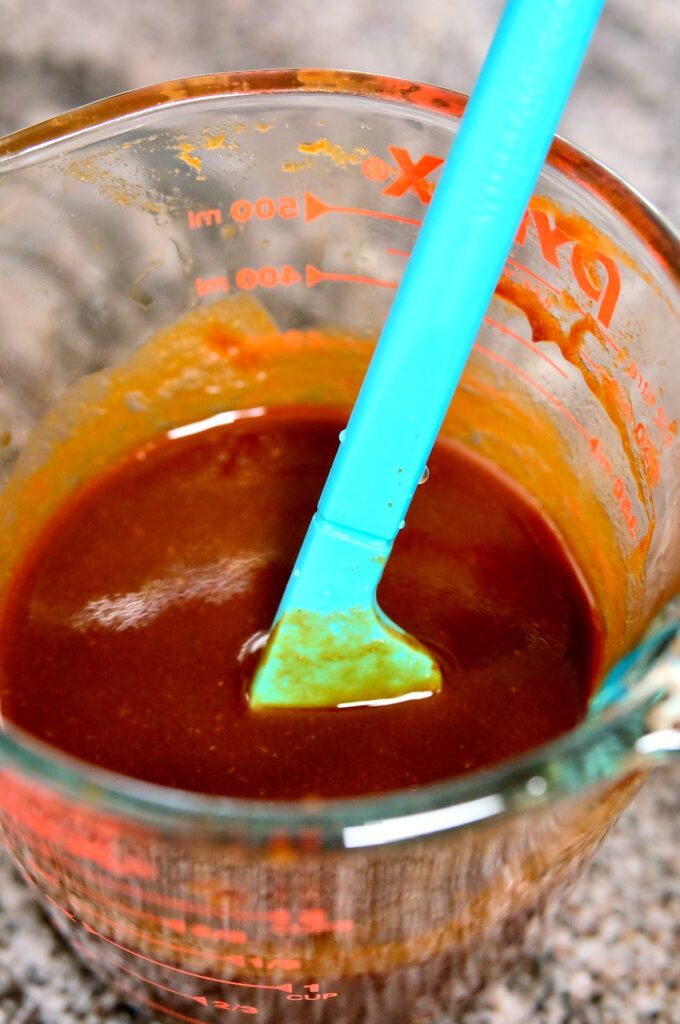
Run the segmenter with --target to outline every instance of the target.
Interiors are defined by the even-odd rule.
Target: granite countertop
[[[97,7],[82,0],[39,0],[28,8],[23,0],[0,0],[0,134],[114,92],[179,76],[245,68],[307,65],[349,67],[428,81],[463,90],[470,88],[503,3],[499,0],[394,0],[388,5],[356,0],[324,5],[315,0],[204,0],[199,4],[176,0],[122,0]],[[462,1024],[680,1024],[680,788],[677,774],[666,768],[652,776],[558,912],[539,958],[518,963],[513,974],[488,990],[455,1018]],[[676,98],[680,77],[680,3],[676,0],[611,0],[562,124],[561,133],[619,171],[676,223],[680,222],[680,134]],[[90,977],[54,934],[32,896],[0,854],[0,1024],[128,1024],[137,1018],[111,993]]]

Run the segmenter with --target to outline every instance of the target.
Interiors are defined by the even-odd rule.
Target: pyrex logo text
[[[569,259],[574,281],[586,296],[598,304],[596,317],[603,327],[609,327],[620,295],[621,279],[619,268],[613,258],[587,245],[576,233],[570,233],[552,221],[548,213],[533,200],[524,216],[515,240],[518,245],[525,245],[529,228],[533,228],[542,258],[548,264],[561,271]],[[429,204],[436,186],[429,176],[444,164],[443,158],[427,153],[416,159],[403,147],[389,146],[388,151],[397,167],[377,156],[368,156],[361,166],[366,178],[378,182],[388,182],[381,191],[384,196],[398,197],[411,193],[424,204]]]

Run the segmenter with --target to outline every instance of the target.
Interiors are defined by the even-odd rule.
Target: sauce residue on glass
[[[420,786],[483,768],[535,747],[572,728],[583,717],[600,659],[600,634],[593,603],[576,568],[534,503],[498,471],[452,440],[439,440],[431,456],[427,485],[419,488],[379,589],[381,608],[434,653],[443,671],[443,690],[431,697],[384,706],[335,709],[250,711],[247,699],[248,686],[295,557],[337,447],[344,415],[319,406],[242,410],[220,424],[189,424],[137,447],[78,488],[45,525],[21,561],[7,589],[0,624],[0,707],[5,718],[50,744],[95,765],[166,786],[243,798],[285,799],[347,797]]]

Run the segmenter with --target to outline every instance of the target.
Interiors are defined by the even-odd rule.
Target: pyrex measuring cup
[[[134,1002],[167,1020],[209,1021],[256,1014],[262,1021],[435,1021],[529,943],[544,909],[591,855],[656,758],[680,747],[662,692],[673,678],[680,583],[680,440],[680,359],[676,343],[680,310],[680,245],[653,210],[607,171],[561,141],[554,145],[444,430],[497,461],[539,500],[578,559],[603,616],[607,668],[627,657],[624,668],[598,696],[586,724],[536,752],[482,774],[379,798],[295,805],[210,798],[151,786],[79,764],[7,726],[0,736],[0,825],[4,842],[72,947]],[[228,410],[288,402],[350,406],[462,112],[464,97],[413,83],[336,72],[302,71],[228,75],[172,83],[109,100],[9,137],[0,144],[0,293],[4,490],[0,498],[2,579],[54,507],[80,481],[119,452],[153,434]],[[212,328],[209,347],[192,342],[192,324]]]

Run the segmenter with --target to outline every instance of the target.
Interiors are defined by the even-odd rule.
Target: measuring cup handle
[[[631,737],[634,754],[646,760],[680,759],[680,595],[677,595],[655,620],[642,641],[609,672],[591,703],[590,717],[596,719],[601,716],[618,718],[621,713],[633,724],[635,738]]]
[[[661,655],[636,688],[636,697],[656,699],[645,716],[645,724],[648,730],[636,743],[636,752],[658,759],[673,759],[680,762],[680,622],[678,622],[674,639],[668,652]]]

